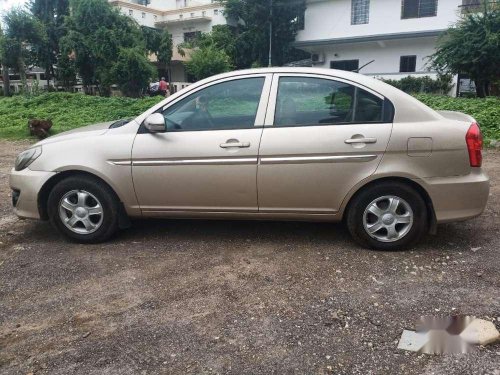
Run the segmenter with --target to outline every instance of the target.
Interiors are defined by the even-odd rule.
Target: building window
[[[400,72],[415,72],[416,70],[416,58],[415,54],[410,56],[401,56],[400,59]]]
[[[330,67],[331,69],[335,69],[347,71],[357,71],[359,68],[359,60],[340,60],[336,61],[331,61],[330,63]]]
[[[195,15],[195,13],[190,13],[190,17],[193,18]]]
[[[200,37],[201,37],[201,31],[194,31],[192,32],[185,32],[184,35],[184,42],[192,42],[196,40]]]
[[[154,20],[157,21],[157,15],[154,15]]]
[[[180,14],[179,17],[179,19],[183,19],[183,14]]]
[[[133,10],[130,9],[128,13],[130,15],[128,16],[133,16]]]
[[[142,17],[143,19],[146,18],[146,13],[144,12],[142,12]]]
[[[214,15],[218,15],[218,9],[215,9],[214,11]]]
[[[462,14],[478,12],[484,9],[484,0],[462,0],[462,5],[460,6]]]
[[[366,24],[369,22],[369,14],[370,0],[352,0],[351,7],[351,25]]]
[[[432,17],[437,15],[437,10],[438,0],[402,0],[402,19],[416,18],[427,17]]]
[[[202,11],[202,16],[205,17],[206,15],[206,11]]]

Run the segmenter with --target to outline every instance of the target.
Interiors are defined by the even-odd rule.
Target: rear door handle
[[[362,144],[360,143],[367,144],[376,143],[378,139],[374,138],[352,138],[345,140],[346,145],[347,144]]]
[[[226,142],[228,143],[224,143],[220,144],[220,147],[223,148],[246,148],[250,147],[250,142]]]

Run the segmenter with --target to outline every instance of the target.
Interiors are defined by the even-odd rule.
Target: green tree
[[[237,68],[247,68],[253,65],[267,66],[269,55],[269,39],[270,25],[272,25],[272,63],[279,66],[294,60],[304,58],[309,55],[292,47],[291,43],[295,40],[295,36],[302,26],[305,7],[305,0],[299,0],[221,0],[225,7],[225,14],[228,19],[238,21],[234,30],[235,38],[235,53],[232,57]]]
[[[7,66],[15,68],[19,72],[24,90],[26,87],[26,62],[32,55],[32,46],[45,43],[46,39],[46,34],[42,23],[32,15],[26,11],[19,8],[14,8],[4,15],[3,20],[5,25],[4,48],[4,54]]]
[[[8,96],[10,96],[10,84],[8,68],[5,61],[4,49],[5,47],[5,37],[4,37],[2,28],[0,26],[0,68],[2,72],[3,86],[3,95]]]
[[[468,75],[475,83],[478,97],[484,97],[490,94],[491,83],[497,82],[500,78],[500,7],[494,4],[490,6],[485,2],[483,12],[466,14],[454,27],[449,28],[440,40],[436,51],[431,57],[432,64],[436,69],[456,74],[462,73]]]
[[[61,40],[60,45],[62,53],[74,61],[74,65],[77,72],[82,79],[86,93],[90,85],[96,85],[101,95],[108,96],[115,79],[114,73],[114,66],[118,60],[121,49],[135,48],[141,52],[144,61],[148,61],[145,41],[139,25],[128,17],[121,14],[105,0],[70,0],[71,14],[64,20],[67,33]]]
[[[191,53],[191,59],[186,64],[186,69],[197,81],[208,77],[217,74],[229,71],[233,68],[228,55],[222,50],[217,49],[213,46],[196,49]]]
[[[128,48],[120,50],[120,52],[117,61],[113,68],[113,75],[122,93],[130,97],[140,97],[144,90],[147,82],[157,74],[156,69],[152,66],[148,60],[144,58],[143,51],[138,48]]]
[[[212,29],[212,31],[207,33],[201,33],[198,37],[183,43],[178,46],[181,55],[186,55],[186,49],[193,49],[198,48],[205,49],[211,47],[225,52],[229,57],[232,65],[236,66],[237,64],[238,52],[236,46],[236,38],[235,29],[228,25],[215,25]]]
[[[60,40],[66,33],[66,29],[64,26],[64,17],[69,15],[69,0],[31,0],[30,7],[31,13],[44,25],[47,35],[47,39],[42,43],[34,44],[33,47],[35,51],[35,64],[46,69],[46,78],[49,84],[52,77],[56,75],[54,66],[58,65],[58,60],[60,57],[60,50],[59,46]]]
[[[173,50],[172,38],[169,32],[165,29],[159,29],[143,26],[142,30],[148,52],[156,55],[158,63],[158,68],[162,71],[161,75],[165,75],[164,73],[171,62]]]

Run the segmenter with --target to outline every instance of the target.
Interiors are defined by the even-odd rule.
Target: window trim
[[[264,82],[259,102],[253,127],[249,128],[221,129],[208,129],[190,130],[176,131],[176,133],[180,132],[185,133],[189,132],[210,131],[237,130],[250,130],[256,128],[262,128],[264,124],[268,103],[272,81],[272,73],[261,73],[259,74],[249,74],[230,77],[222,79],[216,79],[197,87],[188,88],[186,92],[173,99],[167,103],[158,107],[153,107],[150,112],[145,115],[138,130],[138,134],[151,133],[144,127],[144,121],[150,114],[163,112],[172,106],[186,98],[204,89],[226,82],[252,78],[264,78]],[[172,131],[165,131],[165,133],[172,133]]]
[[[287,128],[321,126],[340,126],[366,124],[364,125],[387,123],[393,123],[395,111],[394,106],[386,97],[370,88],[356,82],[344,78],[327,75],[302,73],[276,73],[273,75],[272,84],[270,90],[269,103],[267,107],[266,115],[264,125],[265,128]],[[382,121],[378,122],[350,122],[346,123],[324,124],[295,125],[285,126],[275,126],[274,123],[277,104],[277,98],[279,86],[279,80],[283,77],[316,78],[339,82],[351,85],[358,89],[358,88],[376,96],[383,101],[382,114]]]

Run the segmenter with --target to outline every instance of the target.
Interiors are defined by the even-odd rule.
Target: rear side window
[[[366,91],[346,83],[327,79],[300,77],[281,77],[279,83],[274,126],[296,126],[319,125],[382,122],[384,115],[384,101],[378,97]]]

